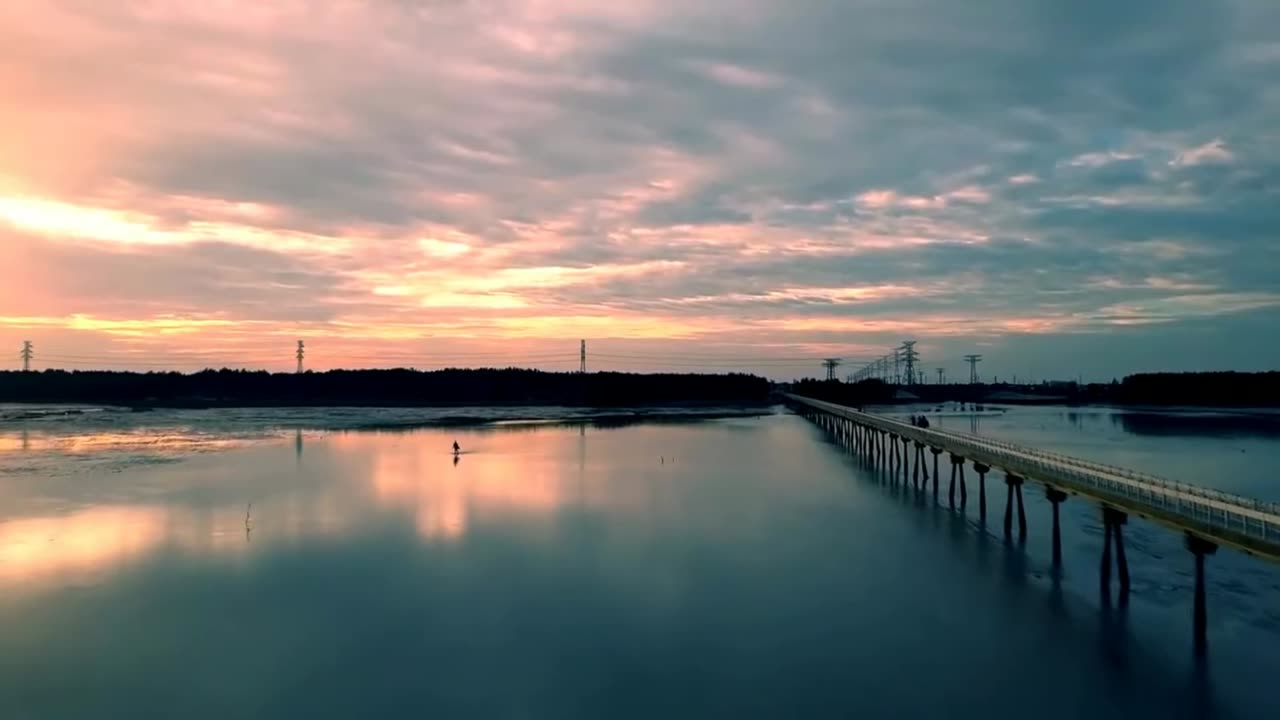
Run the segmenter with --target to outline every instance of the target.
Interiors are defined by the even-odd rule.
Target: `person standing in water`
[[[452,446],[453,452],[455,455],[460,453],[460,446],[457,441],[454,441],[453,445]]]

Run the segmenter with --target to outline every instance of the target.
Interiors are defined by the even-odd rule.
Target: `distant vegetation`
[[[1242,406],[1280,406],[1280,372],[1252,373],[1215,372],[1211,373],[1166,373],[1140,374],[1126,377],[1117,389],[1117,401],[1130,404],[1159,405]]]
[[[324,406],[562,405],[584,407],[621,407],[665,405],[762,404],[771,400],[772,384],[764,378],[743,374],[693,374],[557,373],[523,369],[377,370],[343,370],[289,374],[223,369],[193,373],[77,371],[0,372],[0,402],[91,403],[141,407]],[[1280,372],[1258,373],[1141,373],[1107,384],[1047,383],[1032,385],[917,385],[902,389],[905,397],[915,396],[921,401],[1098,403],[1171,406],[1280,407]],[[806,379],[790,384],[790,392],[853,407],[894,402],[899,387],[874,379],[852,384],[836,381]]]
[[[342,370],[288,374],[234,370],[210,370],[189,374],[173,372],[148,373],[89,371],[0,372],[0,402],[93,403],[140,407],[326,406],[559,405],[597,407],[614,407],[656,405],[766,403],[772,389],[769,380],[745,374],[710,375],[689,374],[557,373],[518,369],[493,369],[421,371],[399,370]]]
[[[855,408],[870,404],[881,404],[891,402],[896,392],[896,387],[877,379],[866,380],[851,384],[835,380],[822,380],[804,379],[792,384],[790,392],[802,396]]]
[[[1280,407],[1280,372],[1254,373],[1209,372],[1205,373],[1165,373],[1137,374],[1109,383],[1080,384],[1075,382],[1049,382],[1037,384],[928,384],[905,387],[904,391],[926,403],[946,402],[1041,403],[1238,407]],[[848,384],[837,381],[801,380],[792,385],[793,393],[850,406],[893,402],[897,388],[876,380]]]

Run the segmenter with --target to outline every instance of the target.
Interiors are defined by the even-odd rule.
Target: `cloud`
[[[1073,167],[1092,168],[1104,167],[1113,163],[1135,160],[1136,156],[1121,152],[1111,151],[1107,152],[1089,152],[1074,157],[1067,161],[1066,165]]]
[[[1219,138],[1202,145],[1180,152],[1170,164],[1176,167],[1186,167],[1202,165],[1229,164],[1235,160],[1235,155],[1227,148],[1225,142]]]
[[[1264,0],[1020,3],[1009,0],[869,2],[525,2],[253,2],[136,4],[51,0],[0,6],[0,87],[8,111],[0,121],[0,237],[10,254],[0,278],[0,344],[43,332],[41,343],[84,354],[126,345],[171,353],[181,346],[139,334],[185,321],[211,353],[257,360],[296,335],[334,344],[350,362],[388,352],[548,353],[581,336],[652,349],[664,338],[697,339],[738,355],[836,351],[898,342],[911,332],[944,363],[978,341],[1034,355],[1013,337],[1151,331],[1131,323],[1138,315],[1169,331],[1196,327],[1211,306],[1222,329],[1258,311],[1277,288],[1280,167],[1280,97],[1272,90],[1280,12]],[[1280,363],[1280,343],[1258,353]]]

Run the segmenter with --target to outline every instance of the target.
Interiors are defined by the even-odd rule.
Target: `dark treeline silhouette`
[[[1225,406],[1240,407],[1280,406],[1280,372],[1252,373],[1222,372],[1199,373],[1158,373],[1133,375],[1125,378],[1116,390],[1116,402],[1128,404],[1165,405]]]
[[[743,374],[711,375],[690,374],[558,373],[522,369],[376,370],[341,370],[287,374],[223,369],[191,373],[82,371],[0,372],[0,402],[65,403],[94,403],[138,407],[323,406],[561,405],[599,407],[688,404],[754,404],[768,402],[772,386],[767,379]]]
[[[911,396],[925,403],[956,402],[987,402],[1001,404],[1042,403],[1228,407],[1280,407],[1280,372],[1252,373],[1222,372],[1199,373],[1162,373],[1138,374],[1108,383],[1081,384],[1074,382],[1057,382],[1034,384],[922,384],[901,388],[911,395],[896,398],[897,402],[912,402]],[[876,380],[847,384],[839,381],[804,380],[793,384],[792,391],[798,394],[851,406],[895,402],[896,387]]]
[[[880,404],[892,401],[897,388],[876,379],[866,380],[851,384],[835,380],[803,379],[792,384],[790,392],[801,396],[852,407],[859,407],[869,404]]]

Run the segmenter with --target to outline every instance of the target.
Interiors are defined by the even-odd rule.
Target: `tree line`
[[[1126,404],[1169,405],[1280,407],[1280,371],[1254,373],[1224,372],[1176,373],[1153,373],[1133,375],[1125,378],[1115,390],[1118,401]]]
[[[1025,396],[1022,402],[1035,402],[1038,396],[1049,402],[1079,404],[1150,405],[1157,406],[1280,407],[1280,372],[1243,373],[1239,372],[1196,372],[1192,373],[1141,373],[1107,383],[1082,384],[1070,382],[1033,385],[991,384],[914,385],[904,388],[921,402],[931,403],[952,401],[982,402],[999,393],[1013,392]],[[868,380],[851,384],[839,381],[806,379],[792,383],[792,393],[853,407],[894,402],[897,387],[878,380]]]
[[[191,373],[91,371],[0,372],[0,402],[57,403],[93,403],[138,407],[335,406],[553,405],[607,407],[652,405],[765,403],[770,399],[771,383],[763,378],[745,374],[690,374],[572,373],[519,369],[452,369],[428,371],[405,369],[280,373],[222,369]]]

